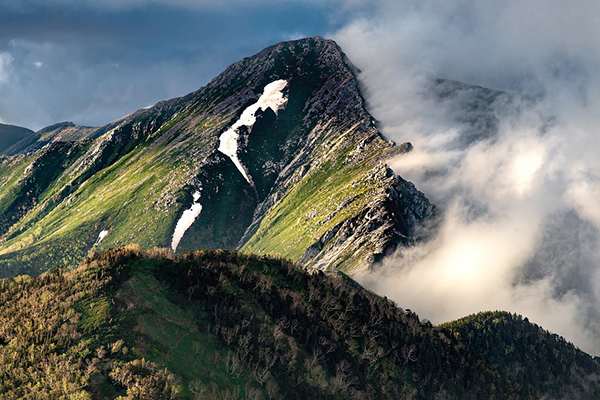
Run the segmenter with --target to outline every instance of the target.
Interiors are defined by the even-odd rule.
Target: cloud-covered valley
[[[344,27],[334,36],[363,73],[359,75],[370,110],[379,121],[383,134],[398,142],[411,141],[414,151],[390,161],[396,173],[411,181],[439,207],[440,220],[427,241],[388,257],[377,270],[361,279],[366,286],[438,323],[483,310],[504,309],[523,314],[546,328],[563,335],[585,350],[600,355],[600,260],[599,234],[600,224],[600,78],[600,50],[596,45],[600,30],[594,19],[596,3],[583,1],[568,5],[560,2],[490,2],[464,1],[382,2]],[[495,89],[491,90],[459,84],[455,81]]]

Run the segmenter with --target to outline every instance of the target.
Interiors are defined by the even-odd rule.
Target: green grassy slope
[[[366,151],[360,154],[360,162],[353,161],[351,152],[356,149],[356,142],[352,137],[352,131],[347,131],[338,136],[335,142],[322,146],[329,151],[316,152],[311,160],[314,167],[294,184],[290,188],[276,205],[267,212],[251,238],[247,241],[242,249],[247,252],[280,254],[299,261],[307,248],[329,231],[341,223],[357,216],[378,196],[384,196],[392,180],[377,175],[378,170],[382,174],[383,165],[377,163],[382,152],[382,148],[367,147]],[[339,263],[351,257],[356,250],[363,251],[367,254],[375,249],[366,247],[361,248],[349,246],[347,252],[342,252]],[[358,264],[365,257],[353,257]],[[346,267],[351,270],[353,266],[347,263]]]
[[[0,163],[0,174],[7,178],[0,187],[0,206],[3,212],[0,227],[0,275],[7,276],[22,272],[40,272],[56,266],[73,266],[78,264],[93,246],[102,230],[108,230],[109,234],[97,248],[120,245],[134,241],[147,248],[157,245],[167,246],[170,242],[173,226],[178,215],[192,200],[186,188],[197,173],[196,159],[202,159],[215,149],[217,137],[216,132],[223,127],[224,119],[217,116],[207,116],[200,120],[183,118],[190,113],[178,113],[175,108],[149,116],[144,113],[120,124],[97,138],[74,142],[57,142],[33,153],[4,159]],[[199,130],[206,135],[195,135]]]

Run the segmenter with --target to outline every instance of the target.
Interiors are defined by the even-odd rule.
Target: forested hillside
[[[580,399],[600,399],[599,360],[581,351],[563,338],[544,329],[519,315],[497,311],[475,314],[441,326],[443,331],[454,336],[464,344],[496,366],[507,372],[510,377],[533,387],[541,393],[549,393],[551,398]]]
[[[310,273],[285,259],[245,255],[232,251],[197,251],[174,258],[171,250],[155,249],[143,253],[134,245],[94,255],[73,272],[57,269],[34,278],[25,276],[0,281],[0,397],[4,399],[38,398],[109,399],[120,398],[265,399],[269,398],[370,399],[532,399],[558,392],[555,378],[560,375],[547,373],[542,363],[535,373],[535,381],[514,369],[531,367],[508,354],[482,351],[482,343],[494,341],[505,331],[469,328],[473,333],[460,333],[465,321],[437,328],[379,296],[365,290],[345,276]],[[553,339],[552,350],[566,370],[585,372],[580,385],[571,385],[569,394],[596,395],[598,362],[562,341]],[[548,347],[547,332],[540,336],[538,327],[516,318],[501,318],[508,331],[537,332],[528,336],[531,346],[519,349],[518,353],[531,359],[540,358],[539,347]],[[506,340],[493,348],[504,348]]]

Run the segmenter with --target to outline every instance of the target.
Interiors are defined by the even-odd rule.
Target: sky
[[[371,273],[360,278],[360,283],[437,324],[479,311],[500,309],[520,313],[595,355],[600,353],[600,216],[600,134],[600,47],[599,2],[585,0],[449,0],[314,0],[306,1],[222,0],[217,3],[206,0],[56,0],[3,1],[0,17],[0,121],[35,129],[67,119],[81,125],[102,125],[137,109],[198,89],[232,63],[279,41],[317,35],[335,39],[362,73],[358,77],[369,110],[378,121],[382,134],[398,143],[410,141],[415,150],[388,162],[397,174],[415,183],[438,208],[437,226],[427,228],[428,240],[390,256]],[[503,92],[477,98],[479,91],[465,87],[449,98],[440,99],[438,86],[431,86],[434,78],[454,80]],[[495,120],[493,133],[477,140],[464,141],[482,128],[476,121]]]
[[[395,300],[400,307],[409,308],[436,324],[485,310],[506,310],[524,315],[545,328],[562,335],[589,353],[600,355],[600,132],[600,47],[600,27],[595,20],[600,4],[588,1],[565,2],[550,0],[518,0],[379,1],[371,14],[351,20],[333,35],[362,72],[359,76],[370,112],[379,121],[382,133],[400,143],[410,140],[415,150],[389,161],[396,173],[413,182],[439,208],[438,224],[423,231],[430,238],[411,248],[401,248],[372,273],[359,279],[364,286]],[[503,91],[495,94],[464,86],[449,97],[439,98],[453,83],[433,84],[435,78],[455,80]],[[494,130],[481,122],[492,119]]]
[[[152,105],[161,100],[184,95],[205,85],[228,65],[267,46],[281,41],[334,31],[338,28],[344,11],[332,11],[330,3],[305,3],[282,1],[157,1],[136,0],[102,1],[60,0],[50,3],[44,0],[3,1],[0,14],[0,121],[36,130],[53,123],[69,120],[77,124],[95,126],[102,125],[140,108]]]

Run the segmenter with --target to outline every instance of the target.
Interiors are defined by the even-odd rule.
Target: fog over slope
[[[378,2],[374,10],[358,0],[348,4],[364,12],[333,36],[362,72],[359,76],[372,114],[380,121],[383,134],[399,142],[411,141],[415,150],[392,161],[395,172],[416,184],[442,211],[442,220],[432,240],[387,258],[380,269],[362,279],[364,285],[438,323],[481,310],[504,309],[521,313],[550,330],[559,333],[590,353],[600,354],[600,255],[599,237],[600,221],[600,50],[597,45],[600,29],[595,20],[600,4],[588,0],[568,4],[558,1],[476,1],[406,1],[399,4],[391,0]],[[474,97],[474,91],[453,82],[434,82],[433,77],[455,80],[508,92]],[[451,90],[455,94],[441,99],[439,94]],[[473,131],[486,133],[473,142]],[[480,123],[491,118],[495,122],[489,126]],[[467,112],[456,104],[467,104]]]

